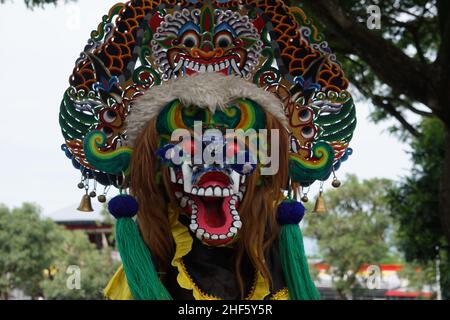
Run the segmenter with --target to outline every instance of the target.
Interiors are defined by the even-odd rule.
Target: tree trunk
[[[444,145],[445,149],[445,153],[444,157],[442,174],[441,178],[439,200],[439,214],[443,231],[446,237],[448,243],[450,246],[450,125],[446,123],[445,141]]]

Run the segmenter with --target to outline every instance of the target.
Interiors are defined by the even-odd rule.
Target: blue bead
[[[294,200],[285,200],[279,204],[277,212],[277,218],[280,225],[293,224],[299,224],[303,218],[305,212],[305,208],[301,203]]]
[[[110,200],[108,204],[108,209],[111,214],[117,219],[124,218],[131,218],[137,214],[138,210],[138,204],[134,197],[128,195],[122,194],[124,195],[119,195]]]

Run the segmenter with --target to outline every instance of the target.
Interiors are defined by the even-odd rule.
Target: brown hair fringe
[[[152,118],[141,132],[136,141],[131,163],[131,190],[139,204],[138,222],[143,239],[149,248],[158,271],[167,272],[174,254],[174,242],[170,228],[168,213],[168,203],[172,204],[174,208],[179,207],[171,191],[169,175],[167,168],[161,167],[156,157],[156,153],[158,146],[158,138],[156,128],[156,118]],[[238,208],[243,225],[236,242],[236,279],[239,285],[242,299],[244,296],[244,285],[240,270],[244,255],[247,255],[256,270],[271,284],[272,280],[265,258],[267,251],[278,237],[279,229],[276,217],[276,203],[282,195],[281,189],[286,189],[288,178],[288,152],[289,140],[288,132],[276,118],[270,114],[266,112],[266,125],[269,135],[271,129],[279,129],[279,170],[277,174],[272,176],[261,176],[258,169],[248,180],[247,187],[243,201]],[[158,179],[158,172],[162,173]]]

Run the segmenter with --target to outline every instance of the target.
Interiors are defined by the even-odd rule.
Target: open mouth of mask
[[[241,219],[239,213],[239,206],[242,201],[246,188],[245,184],[246,180],[246,175],[238,173],[228,166],[210,165],[192,165],[184,162],[181,166],[169,168],[171,181],[175,186],[175,195],[185,213],[190,216],[190,223],[189,227],[191,231],[198,239],[207,244],[212,245],[223,245],[233,240],[237,235],[242,226]]]

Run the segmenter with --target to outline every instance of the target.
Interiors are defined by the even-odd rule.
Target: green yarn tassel
[[[302,235],[299,225],[295,224],[287,224],[282,226],[280,234],[279,244],[280,248],[281,262],[291,301],[292,300],[319,300],[320,296],[311,278],[307,261],[304,250],[304,247]]]
[[[127,279],[128,285],[135,300],[172,300],[171,296],[160,280],[152,261],[150,253],[140,234],[139,230],[135,222],[132,218],[119,218],[116,224],[116,239]]]

